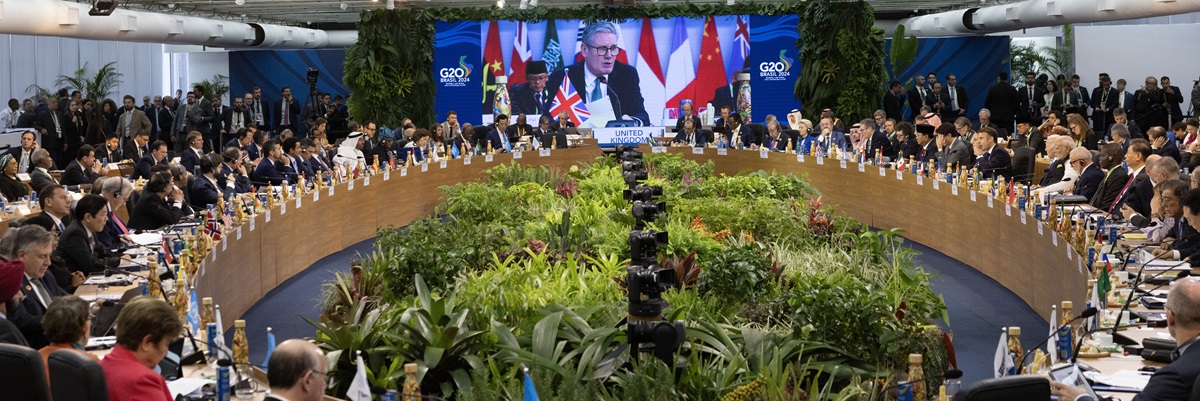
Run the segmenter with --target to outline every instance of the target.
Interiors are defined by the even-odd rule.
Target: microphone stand
[[[180,366],[196,364],[202,364],[207,363],[205,356],[200,350],[197,342],[191,330],[184,326],[184,331],[193,348],[193,353],[180,358]],[[165,290],[162,285],[159,285],[159,292],[163,300],[169,305],[174,307]],[[148,265],[136,262],[131,259],[130,263],[150,269]],[[157,274],[157,272],[152,271],[151,274]],[[146,277],[139,276],[145,279]]]
[[[1062,328],[1066,327],[1079,320],[1089,318],[1094,316],[1098,313],[1098,309],[1095,307],[1091,307],[1086,309],[1081,313],[1064,324],[1060,325],[1054,330],[1052,334],[1048,336],[1034,347],[1028,349],[1026,353],[1022,356],[1021,361],[1029,361],[1028,357],[1036,350],[1053,338],[1058,335]]]
[[[1108,330],[1107,328],[1095,328],[1084,333],[1080,336],[1073,350],[1072,355],[1071,363],[1076,365],[1079,355],[1079,350],[1081,349],[1084,339],[1088,336],[1092,334]],[[1137,327],[1145,324],[1143,323],[1136,323],[1123,326],[1118,325],[1114,325],[1113,329]]]
[[[1136,278],[1131,284],[1130,288],[1131,288],[1130,294],[1127,298],[1121,309],[1117,315],[1117,322],[1112,329],[1112,334],[1115,339],[1118,335],[1118,329],[1121,317],[1126,312],[1127,312],[1131,303],[1134,298],[1134,291],[1140,283],[1144,271],[1147,264],[1162,257],[1166,252],[1146,262],[1142,263],[1142,268],[1140,269]],[[1188,260],[1184,260],[1172,266],[1162,272],[1157,274],[1149,279],[1154,279],[1170,271],[1174,268],[1189,262]]]

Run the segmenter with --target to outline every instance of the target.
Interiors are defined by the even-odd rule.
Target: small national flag
[[[456,143],[453,143],[451,149],[451,154],[453,159],[458,159],[461,155],[461,153]]]
[[[523,373],[524,378],[523,381],[523,391],[524,395],[523,400],[526,401],[539,401],[539,397],[531,377],[528,373],[528,368]]]
[[[584,101],[571,83],[569,79],[564,79],[557,92],[553,100],[550,112],[553,115],[558,115],[565,110],[568,114],[568,118],[577,126],[582,125],[590,116]]]
[[[215,314],[215,320],[217,332],[216,339],[218,346],[224,346],[225,343],[224,336],[222,317],[219,304],[214,306]]]
[[[1012,369],[1015,368],[1015,363],[1012,356],[1009,352],[1008,345],[1008,340],[1007,327],[1003,327],[1001,337],[1000,335],[998,346],[995,353],[994,362],[994,373],[996,378],[1007,376]]]
[[[1104,266],[1097,279],[1097,290],[1099,299],[1103,300],[1107,300],[1107,294],[1111,289],[1110,277],[1112,266],[1107,254],[1102,255]]]
[[[1058,335],[1057,328],[1057,306],[1052,305],[1052,313],[1049,320],[1050,324],[1050,334],[1051,340],[1047,341],[1047,353],[1048,353],[1051,365],[1057,363],[1058,350],[1057,347],[1057,339]]]
[[[372,397],[369,384],[364,361],[361,355],[361,351],[358,351],[356,365],[357,363],[357,370],[347,391],[346,398],[351,401],[372,401]]]
[[[270,327],[267,327],[267,338],[266,355],[263,362],[261,366],[265,369],[268,365],[268,363],[273,352],[274,348],[276,348],[276,340],[275,336]]]
[[[187,311],[187,316],[186,320],[191,327],[192,332],[195,333],[199,331],[201,327],[200,318],[199,303],[194,287],[189,290],[189,303]]]
[[[1105,309],[1106,305],[1100,303],[1099,298],[1098,282],[1093,284],[1091,299],[1089,301],[1089,307],[1093,307],[1099,309]],[[1087,327],[1086,328],[1088,332],[1098,327],[1099,323],[1099,313],[1088,319],[1086,323]]]

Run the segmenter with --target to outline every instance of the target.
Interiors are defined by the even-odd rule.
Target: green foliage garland
[[[854,121],[871,116],[881,102],[883,92],[881,83],[885,78],[883,49],[884,37],[882,29],[874,27],[873,7],[863,2],[843,2],[823,0],[808,2],[798,29],[800,37],[797,41],[803,63],[803,69],[795,85],[795,97],[802,100],[807,112],[831,107],[843,121]]]
[[[427,126],[435,122],[434,109],[435,83],[432,75],[435,23],[438,19],[433,12],[396,12],[384,10],[363,11],[358,28],[358,41],[346,50],[344,83],[353,95],[347,101],[351,117],[357,121],[373,120],[383,125],[396,127],[404,117],[411,118],[417,126]]]

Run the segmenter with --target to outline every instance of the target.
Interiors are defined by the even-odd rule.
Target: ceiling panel
[[[300,25],[314,24],[318,27],[348,29],[350,24],[357,22],[360,11],[384,8],[387,0],[119,0],[122,7],[170,13],[179,13],[208,18],[219,18],[252,22]],[[868,0],[882,17],[897,18],[912,14],[1007,2],[1011,0]],[[495,6],[495,0],[396,0],[396,8],[415,7],[480,7]],[[596,4],[600,0],[538,0],[539,5],[550,7],[569,7],[588,4]],[[519,0],[507,0],[507,7],[519,7]],[[686,2],[681,0],[657,0],[657,4]],[[694,3],[722,2],[703,0]],[[81,3],[90,3],[90,0],[75,0]]]

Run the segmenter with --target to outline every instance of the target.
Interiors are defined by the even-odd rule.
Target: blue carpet
[[[270,326],[279,343],[287,339],[300,338],[312,338],[315,334],[315,328],[302,318],[319,321],[321,297],[324,284],[333,279],[335,271],[349,271],[350,260],[373,253],[374,238],[361,242],[334,254],[321,259],[311,266],[287,280],[268,293],[245,313],[247,335],[250,345],[250,362],[257,365],[265,362],[266,328]],[[227,335],[227,344],[232,342],[231,335]]]
[[[972,268],[935,250],[914,242],[906,241],[905,245],[920,252],[915,262],[936,276],[931,279],[932,289],[944,297],[950,320],[959,369],[964,372],[963,383],[967,384],[992,377],[993,357],[1001,327],[1015,325],[1023,328],[1022,342],[1027,348],[1042,339],[1048,331],[1047,322],[1025,304],[1022,300],[995,281]],[[265,355],[265,328],[271,327],[279,342],[293,338],[311,338],[316,330],[301,317],[318,320],[322,284],[332,279],[335,271],[348,271],[350,260],[360,254],[365,255],[373,251],[374,239],[369,239],[321,260],[275,288],[246,312],[247,332],[251,345],[251,361],[256,364],[262,363]],[[938,321],[943,328],[948,327],[944,322]]]
[[[1021,344],[1027,349],[1043,339],[1049,332],[1048,323],[1021,299],[994,280],[974,269],[933,249],[911,241],[906,241],[905,245],[921,253],[916,259],[916,263],[935,275],[931,280],[932,289],[944,297],[949,317],[949,329],[952,333],[958,366],[964,375],[962,379],[964,385],[994,377],[993,370],[994,357],[1001,329],[1007,326],[1022,327]],[[943,329],[947,328],[946,322],[939,322]]]

